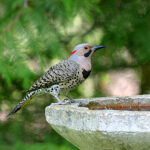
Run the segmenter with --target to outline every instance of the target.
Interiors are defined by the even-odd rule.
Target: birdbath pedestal
[[[46,107],[45,112],[47,122],[51,125],[53,129],[70,142],[81,150],[150,150],[150,111],[148,111],[150,104],[150,95],[137,95],[139,96],[123,97],[109,97],[90,99],[80,99],[74,100],[77,102],[70,105],[55,105]],[[112,104],[113,106],[119,102],[123,103],[132,104],[130,110],[112,110],[108,109],[100,110],[89,110],[88,106],[93,103],[99,106],[99,105],[103,106]],[[87,107],[79,107],[79,102],[81,102]],[[136,105],[133,104],[138,104],[138,108],[137,106],[135,110],[131,108]],[[144,110],[142,107],[140,106],[144,106]],[[91,108],[94,109],[94,107]]]

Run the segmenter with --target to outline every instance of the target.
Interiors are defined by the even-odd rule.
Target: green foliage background
[[[6,0],[4,1],[0,1],[0,112],[8,113],[24,96],[23,90],[29,88],[32,83],[46,70],[53,64],[68,57],[74,46],[80,43],[88,43],[95,45],[106,44],[107,48],[95,54],[93,61],[93,69],[91,77],[94,83],[93,97],[105,96],[97,83],[99,83],[99,76],[112,69],[129,68],[134,69],[137,73],[141,82],[141,94],[150,92],[150,82],[150,31],[150,3],[146,0],[108,0],[110,1],[102,0],[43,0],[39,1],[33,0]],[[75,150],[77,149],[54,132],[45,121],[44,114],[44,108],[51,103],[49,100],[54,98],[45,95],[36,98],[25,108],[12,118],[6,121],[0,121],[0,149],[5,150],[19,150],[20,148],[23,150],[30,150],[34,149],[45,150],[49,149],[56,150]],[[73,91],[71,95],[76,98],[83,97],[82,86]],[[132,61],[125,60],[121,55],[125,48],[132,59]]]

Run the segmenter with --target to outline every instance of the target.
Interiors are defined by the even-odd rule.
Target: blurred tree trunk
[[[141,77],[141,93],[144,94],[148,94],[150,90],[150,63],[147,63],[141,66],[141,74],[142,72]]]

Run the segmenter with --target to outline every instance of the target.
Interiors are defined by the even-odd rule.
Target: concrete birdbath
[[[77,102],[70,105],[55,105],[46,107],[45,113],[47,122],[62,136],[73,144],[77,147],[82,150],[150,150],[150,95],[137,95],[139,96],[123,97],[109,97],[89,99],[80,99],[74,100]],[[82,102],[82,107],[79,107],[79,102]]]

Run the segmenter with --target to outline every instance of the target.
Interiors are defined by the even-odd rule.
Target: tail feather
[[[16,106],[8,115],[9,116],[15,113],[25,106],[25,105],[29,103],[32,98],[32,97],[35,93],[36,92],[32,92],[30,93],[17,105]]]

